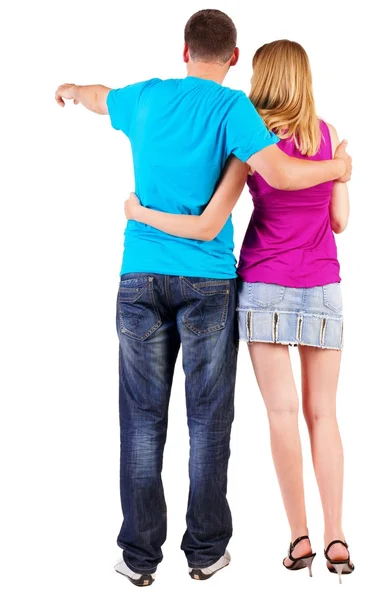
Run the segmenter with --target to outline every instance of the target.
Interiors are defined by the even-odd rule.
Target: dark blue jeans
[[[164,447],[166,439],[169,401],[175,364],[179,350],[182,344],[188,422],[190,438],[190,459],[189,464],[190,486],[187,515],[187,530],[181,543],[190,567],[208,567],[215,563],[224,553],[232,533],[231,513],[226,499],[228,462],[230,453],[230,435],[234,412],[234,393],[238,344],[235,315],[236,293],[236,280],[217,280],[136,273],[121,277],[117,308],[117,325],[120,347],[121,498],[124,520],[118,539],[126,564],[139,573],[153,573],[162,559],[162,546],[166,538],[166,506],[161,477]]]

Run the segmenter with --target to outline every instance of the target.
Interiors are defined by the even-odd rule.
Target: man
[[[151,585],[162,556],[161,548],[166,538],[166,508],[161,477],[163,453],[167,429],[168,406],[175,363],[182,344],[190,444],[190,488],[187,516],[187,530],[181,543],[188,561],[190,575],[195,579],[207,579],[230,562],[230,557],[226,549],[232,533],[231,513],[226,498],[230,435],[233,417],[237,346],[235,322],[236,278],[232,225],[230,218],[217,238],[207,243],[169,236],[149,227],[130,221],[127,226],[118,302],[117,321],[120,349],[121,496],[124,519],[117,543],[123,550],[123,560],[115,568],[138,586]],[[333,179],[349,180],[351,163],[343,144],[338,148],[335,160],[320,162],[291,159],[274,145],[279,139],[268,131],[245,94],[221,86],[230,67],[237,63],[236,30],[230,18],[218,10],[204,10],[193,15],[186,25],[184,54],[188,75],[185,79],[165,80],[155,79],[116,90],[100,86],[63,85],[55,92],[59,105],[70,99],[97,113],[110,115],[112,126],[126,134],[132,145],[137,194],[145,206],[177,213],[200,214],[212,195],[226,161],[232,154],[258,172],[273,186],[282,189],[300,189]]]

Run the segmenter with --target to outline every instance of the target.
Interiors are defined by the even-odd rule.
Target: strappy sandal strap
[[[338,540],[334,540],[328,545],[324,552],[325,557],[329,562],[333,562],[328,555],[328,553],[330,549],[333,545],[340,544],[342,545],[348,550],[348,543],[347,545],[346,541]],[[340,562],[346,562],[346,560],[350,560],[350,555],[349,550],[348,553],[348,559],[345,560]],[[336,561],[339,562],[341,561]]]
[[[292,552],[298,544],[302,541],[307,539],[310,542],[309,536],[305,535],[307,536],[302,536],[297,538],[295,541],[290,543],[290,546],[288,552],[288,558],[292,561],[294,562],[299,559],[292,556]]]

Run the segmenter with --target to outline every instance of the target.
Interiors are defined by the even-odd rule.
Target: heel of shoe
[[[346,567],[345,563],[341,564],[333,564],[333,566],[337,573],[339,577],[339,584],[342,584],[342,575],[345,565]]]
[[[355,569],[354,565],[350,559],[350,553],[346,541],[342,540],[333,540],[327,547],[325,551],[324,550],[324,555],[327,561],[327,566],[328,570],[332,573],[338,574],[339,578],[339,584],[343,583],[342,582],[342,575],[351,574]],[[332,560],[328,553],[331,547],[337,544],[339,544],[345,547],[348,552],[348,558],[345,560]]]
[[[307,554],[303,556],[297,557],[293,557],[292,553],[295,548],[301,541],[305,540],[309,540],[309,545],[310,543],[309,537],[306,535],[298,538],[293,542],[290,545],[287,558],[291,561],[292,564],[288,565],[285,562],[286,559],[283,560],[283,565],[287,570],[295,571],[307,568],[309,572],[309,576],[312,577],[312,566],[316,553]]]
[[[301,559],[308,569],[309,573],[309,576],[312,577],[312,566],[315,556],[316,555],[306,558]]]

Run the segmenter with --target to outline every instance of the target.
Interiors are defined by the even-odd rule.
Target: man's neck
[[[227,67],[219,64],[214,63],[194,62],[196,63],[190,62],[187,65],[187,75],[190,76],[213,81],[217,82],[218,84],[222,84],[226,76],[228,71]]]

